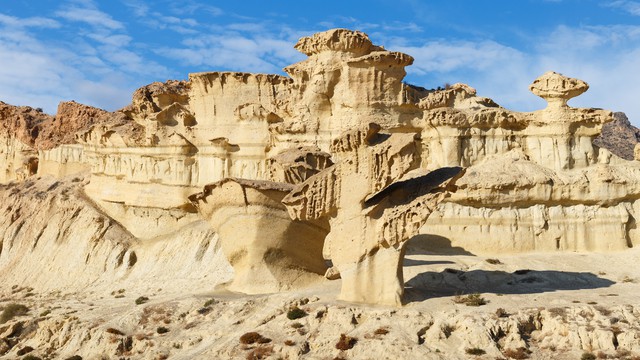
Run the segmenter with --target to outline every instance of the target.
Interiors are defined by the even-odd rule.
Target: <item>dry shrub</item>
[[[307,313],[303,310],[296,306],[293,307],[288,310],[287,314],[287,318],[290,320],[294,320],[307,316]]]
[[[19,356],[21,356],[29,353],[33,351],[34,349],[35,348],[28,346],[26,346],[19,350],[18,350],[16,354]]]
[[[240,338],[240,342],[245,345],[257,343],[259,344],[263,344],[271,342],[271,339],[263,337],[263,336],[256,332],[250,332],[243,334]]]
[[[344,334],[341,334],[338,343],[335,345],[336,349],[343,350],[348,350],[353,348],[357,342],[357,338],[351,337]]]
[[[296,323],[292,323],[291,326],[292,328],[297,329],[304,327],[304,325],[303,324],[299,322],[294,322]]]
[[[373,334],[378,335],[385,335],[389,333],[389,330],[384,328],[379,328],[373,332],[375,333]]]
[[[135,300],[135,304],[138,305],[144,304],[145,303],[149,301],[149,298],[145,296],[140,296]]]
[[[120,336],[124,336],[125,334],[121,331],[117,329],[113,328],[107,328],[105,331],[108,333]]]
[[[482,349],[478,348],[468,348],[464,350],[466,351],[465,352],[470,355],[480,356],[486,354],[486,351]]]
[[[509,313],[504,309],[502,308],[498,308],[496,311],[496,316],[499,318],[504,318],[509,317]]]
[[[287,340],[283,343],[288,346],[293,346],[297,344],[293,341],[291,340]]]
[[[456,295],[453,300],[456,304],[464,304],[467,306],[479,306],[484,305],[487,303],[485,299],[479,294],[475,293],[477,294],[472,294],[465,296]]]
[[[265,359],[271,355],[273,354],[273,346],[263,347],[265,346],[261,347],[257,347],[247,354],[246,359],[249,360],[260,360]]]
[[[0,324],[4,323],[12,319],[17,316],[21,316],[25,315],[29,312],[29,308],[24,305],[15,303],[11,303],[5,307],[0,315]]]
[[[173,316],[173,311],[166,307],[159,305],[154,306],[148,306],[144,308],[139,322],[140,325],[145,325],[149,323],[156,323],[161,322],[167,324],[171,323],[171,316]]]
[[[506,349],[503,351],[503,355],[508,358],[519,360],[526,359],[528,359],[531,352],[527,349],[523,347],[519,347],[521,348],[513,349]]]
[[[443,326],[442,325],[441,330],[445,336],[445,338],[449,338],[455,329],[456,328],[452,326],[447,324]]]
[[[548,309],[549,313],[554,317],[566,318],[567,313],[567,309],[566,308],[558,307],[556,308],[552,308]]]

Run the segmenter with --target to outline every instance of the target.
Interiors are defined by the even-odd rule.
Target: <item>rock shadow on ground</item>
[[[431,298],[446,297],[462,294],[481,293],[510,294],[532,294],[568,290],[579,290],[605,288],[616,283],[588,272],[570,272],[550,270],[517,270],[513,272],[484,270],[477,270],[465,271],[448,268],[440,272],[429,271],[421,273],[408,280],[405,284],[405,303],[423,301]]]

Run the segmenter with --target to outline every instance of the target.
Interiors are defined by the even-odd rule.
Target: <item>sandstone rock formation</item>
[[[531,90],[549,102],[546,109],[528,113],[518,113],[499,108],[482,108],[471,111],[463,105],[426,111],[425,116],[430,125],[422,132],[429,164],[469,166],[467,175],[458,182],[459,191],[439,207],[428,221],[424,230],[433,235],[445,237],[454,245],[477,253],[494,253],[502,251],[565,250],[598,251],[626,249],[638,243],[635,227],[636,201],[639,170],[638,163],[625,161],[592,143],[604,124],[613,120],[612,113],[604,110],[571,108],[565,103],[572,97],[586,91],[586,84],[578,80],[564,77],[556,73],[547,73],[531,84]],[[606,241],[601,234],[609,234]]]
[[[342,278],[341,300],[390,305],[401,305],[404,288],[402,265],[405,242],[415,236],[434,208],[448,193],[452,185],[463,173],[461,168],[454,168],[437,175],[430,174],[401,183],[397,183],[406,173],[417,167],[419,159],[416,149],[415,135],[411,133],[380,133],[380,126],[374,123],[345,133],[333,142],[331,151],[340,161],[300,184],[282,200],[293,218],[302,221],[329,218],[331,230],[325,241],[323,253],[326,259],[330,260]]]
[[[55,117],[30,109],[0,105],[3,124],[0,182],[23,180],[35,175],[59,178],[76,174],[85,179],[82,202],[115,223],[142,249],[183,237],[196,227],[203,243],[213,244],[211,227],[202,233],[203,216],[219,233],[222,249],[238,276],[230,286],[248,292],[286,289],[296,276],[315,280],[325,265],[318,249],[324,246],[324,257],[334,262],[328,277],[342,276],[344,299],[398,304],[403,288],[398,270],[404,243],[415,234],[428,243],[439,239],[473,253],[492,253],[571,250],[588,251],[623,250],[640,243],[636,222],[640,208],[640,162],[623,159],[593,142],[614,115],[606,110],[572,108],[566,102],[588,89],[586,82],[550,72],[535,80],[530,91],[548,101],[546,109],[525,113],[505,109],[467,85],[457,84],[438,91],[404,84],[405,69],[414,59],[373,44],[365,33],[343,29],[335,29],[303,38],[294,47],[309,57],[284,69],[288,76],[228,72],[191,73],[188,80],[149,84],[134,93],[131,105],[112,113],[71,102],[61,104]],[[428,173],[443,168],[468,168],[458,180],[455,171],[430,186]],[[299,240],[303,228],[318,220],[331,222],[331,229],[321,224],[313,237]],[[290,244],[308,241],[313,261]],[[260,290],[248,274],[264,273],[265,287]],[[403,185],[428,191],[435,187],[437,192],[401,194]],[[275,236],[260,240],[255,229],[269,229]],[[251,232],[232,226],[233,222],[255,226]],[[356,249],[345,245],[345,234],[352,234]],[[213,281],[211,286],[230,280],[230,273]],[[449,178],[456,179],[457,192],[445,197],[453,188]],[[138,265],[145,256],[136,250]],[[77,241],[86,242],[89,235],[82,234]],[[287,209],[297,221],[284,217]],[[318,240],[329,230],[323,246]],[[136,272],[136,264],[122,273]],[[393,271],[380,275],[388,264]],[[216,213],[231,219],[226,224]]]
[[[322,256],[323,242],[329,230],[327,221],[294,221],[290,219],[282,200],[292,189],[293,185],[268,181],[245,180],[228,178],[204,187],[204,192],[190,197],[203,217],[207,219],[219,236],[222,249],[234,270],[234,277],[227,289],[252,294],[276,292],[303,286],[318,280],[327,269]]]

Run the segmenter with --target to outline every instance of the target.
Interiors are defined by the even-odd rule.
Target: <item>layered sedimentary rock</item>
[[[452,245],[478,252],[579,250],[586,251],[620,250],[633,246],[638,242],[635,230],[636,202],[639,192],[640,168],[636,162],[624,161],[608,151],[593,144],[603,125],[613,120],[613,113],[604,110],[571,108],[566,104],[569,99],[586,91],[586,83],[554,73],[547,73],[535,81],[529,88],[548,102],[547,108],[530,113],[518,113],[497,107],[468,108],[462,101],[449,108],[436,108],[425,112],[426,127],[423,131],[424,155],[430,165],[468,165],[467,175],[458,182],[459,191],[438,208],[427,223],[424,232],[449,239]]]
[[[324,245],[324,255],[335,267],[333,274],[339,273],[342,279],[341,300],[390,305],[401,305],[404,288],[402,263],[406,241],[415,236],[437,204],[444,199],[454,182],[463,173],[461,168],[448,169],[435,176],[431,174],[400,183],[396,182],[411,170],[417,168],[419,159],[414,134],[392,133],[380,133],[380,126],[374,123],[344,133],[332,143],[331,151],[341,161],[302,182],[282,200],[294,220],[307,221],[328,218],[331,228]]]
[[[404,242],[419,231],[423,240],[445,239],[451,245],[475,253],[574,250],[596,251],[625,249],[640,243],[636,222],[640,205],[640,162],[625,160],[593,142],[614,115],[608,110],[571,108],[566,101],[588,90],[586,82],[550,72],[535,80],[529,89],[548,102],[546,109],[525,113],[505,109],[467,85],[457,84],[438,91],[404,84],[405,68],[413,62],[411,56],[375,46],[365,33],[338,28],[301,39],[294,47],[309,57],[284,69],[288,76],[229,72],[190,73],[188,80],[148,84],[134,93],[131,105],[112,113],[71,102],[61,104],[55,118],[30,108],[0,106],[3,123],[0,181],[7,182],[35,175],[60,177],[83,172],[87,183],[82,189],[98,210],[121,225],[134,238],[156,245],[161,239],[179,238],[183,232],[204,224],[203,217],[219,231],[229,262],[240,270],[267,254],[289,250],[297,237],[297,221],[324,219],[333,224],[324,245],[324,257],[333,261],[336,269],[354,293],[343,292],[344,299],[397,303],[403,287],[397,272]],[[441,168],[468,168],[456,183],[458,191],[447,198],[427,199],[420,193],[402,194],[401,186],[424,188],[418,175]],[[266,227],[261,217],[277,219],[281,225],[271,244],[259,249],[257,232],[240,241],[243,233],[211,216],[218,211],[258,229]],[[373,285],[391,289],[391,298],[371,296],[367,287],[389,263],[394,270]],[[271,272],[269,291],[283,289],[291,273],[275,271],[268,260],[261,263]],[[342,242],[352,228],[367,230],[353,232],[356,251]],[[313,258],[319,263],[304,270],[314,275],[324,269],[319,254]],[[296,252],[284,256],[290,265],[304,259]],[[242,200],[224,192],[231,187],[234,194],[255,194]],[[251,292],[251,281],[233,284]],[[441,196],[454,188],[435,186]],[[227,248],[226,243],[256,252]],[[283,218],[287,207],[294,219]],[[240,220],[246,211],[254,218]]]
[[[219,236],[222,249],[234,270],[234,279],[226,286],[230,290],[253,294],[276,292],[302,286],[319,280],[326,270],[326,266],[322,256],[322,251],[324,239],[329,231],[329,226],[325,220],[295,221],[290,218],[285,207],[280,201],[294,188],[290,184],[265,181],[253,181],[237,179],[227,179],[206,186],[203,193],[193,196],[192,200]]]
[[[0,182],[5,183],[13,180],[22,179],[37,173],[38,163],[38,155],[35,149],[35,139],[40,131],[38,125],[52,118],[38,109],[34,109],[30,107],[20,107],[12,106],[0,101],[0,120],[2,124],[0,135]]]

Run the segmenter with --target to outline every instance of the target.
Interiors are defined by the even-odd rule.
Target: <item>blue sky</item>
[[[599,107],[625,112],[636,126],[640,125],[640,0],[496,0],[420,1],[416,0],[324,1],[175,1],[125,0],[95,1],[91,0],[5,1],[0,10],[0,100],[13,104],[40,107],[53,114],[59,101],[72,100],[112,110],[126,106],[136,88],[152,82],[186,78],[189,72],[225,70],[272,73],[281,73],[284,66],[305,58],[292,48],[299,37],[336,27],[365,31],[376,44],[412,55],[416,61],[408,69],[407,82],[429,88],[462,81],[476,88],[480,96],[490,97],[503,106],[514,110],[529,111],[543,107],[544,103],[526,90],[533,79],[550,69],[586,81],[592,86],[587,93],[571,102],[574,106]]]

